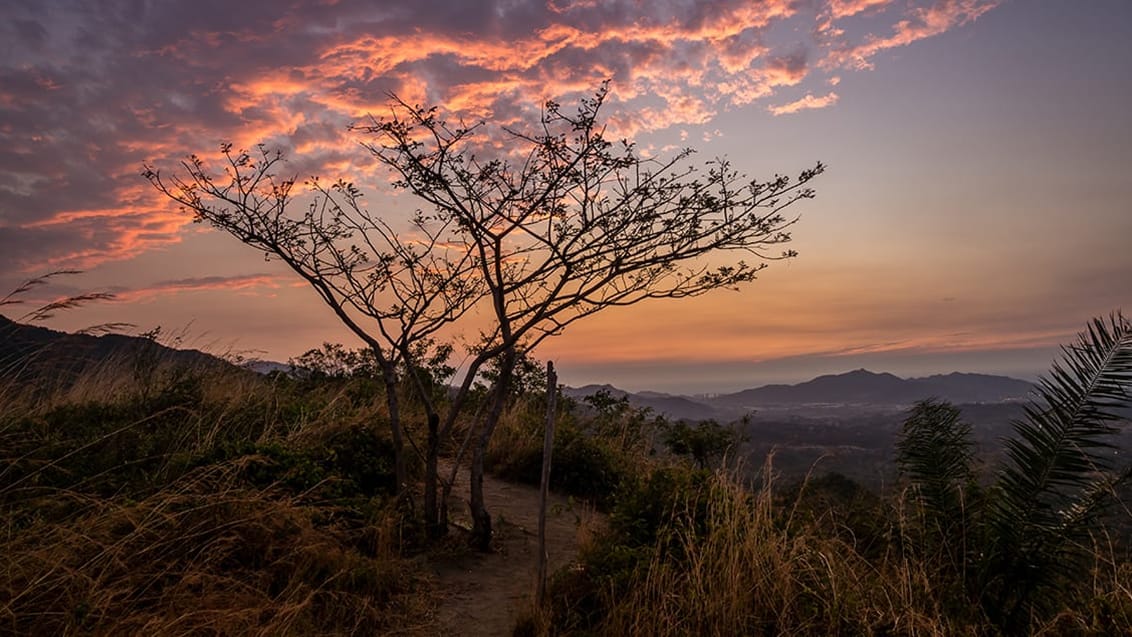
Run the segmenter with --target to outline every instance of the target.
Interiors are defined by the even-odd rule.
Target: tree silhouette
[[[608,83],[570,114],[553,101],[545,103],[538,127],[531,131],[504,129],[490,135],[479,135],[485,124],[448,124],[437,109],[411,105],[393,96],[390,115],[356,126],[373,158],[393,172],[393,187],[409,192],[428,205],[411,220],[424,241],[402,240],[385,220],[363,210],[360,191],[344,181],[327,188],[312,180],[316,201],[299,216],[288,215],[295,179],[279,180],[273,173],[282,157],[262,150],[256,157],[222,148],[228,167],[220,180],[195,156],[183,164],[185,176],[166,181],[150,166],[144,172],[154,186],[193,212],[247,244],[277,256],[306,280],[344,323],[370,346],[390,379],[400,359],[412,375],[413,344],[456,321],[478,302],[491,319],[441,417],[438,402],[421,391],[429,417],[424,500],[426,522],[439,531],[446,526],[445,496],[451,480],[439,495],[438,455],[466,409],[475,381],[492,362],[493,385],[471,428],[471,502],[475,544],[487,548],[492,524],[482,496],[484,452],[507,403],[517,360],[576,321],[609,308],[632,305],[648,299],[692,297],[750,282],[770,261],[795,255],[779,247],[791,240],[789,229],[798,219],[784,215],[785,207],[814,195],[808,184],[825,169],[820,163],[792,178],[777,175],[768,181],[748,180],[722,158],[697,167],[686,149],[667,159],[644,158],[630,141],[610,141],[599,115],[608,94]],[[396,412],[396,383],[387,385],[391,416]],[[400,425],[394,424],[395,445],[399,446]]]
[[[495,320],[457,395],[457,407],[483,363],[500,357],[492,402],[477,426],[471,469],[471,502],[475,536],[482,547],[490,537],[490,519],[482,498],[483,455],[503,408],[517,357],[574,322],[608,308],[631,305],[649,299],[690,297],[752,281],[769,260],[794,256],[792,251],[769,252],[791,238],[788,230],[798,219],[783,215],[784,208],[814,194],[807,184],[825,169],[820,163],[793,179],[779,175],[767,182],[748,181],[721,158],[701,168],[687,162],[693,152],[687,149],[666,160],[643,158],[630,141],[610,142],[598,114],[608,95],[608,82],[591,99],[583,99],[575,114],[567,114],[556,101],[547,102],[535,133],[505,130],[499,151],[480,159],[492,147],[472,143],[480,126],[448,125],[436,109],[413,106],[395,98],[392,115],[357,128],[373,138],[365,144],[375,158],[396,174],[395,185],[430,204],[432,218],[456,230],[465,253],[472,255]],[[734,252],[748,257],[716,266],[706,259]],[[439,434],[449,433],[459,409],[452,409]]]

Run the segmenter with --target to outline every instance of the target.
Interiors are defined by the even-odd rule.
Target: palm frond
[[[959,409],[947,402],[929,399],[916,403],[903,424],[901,437],[897,444],[897,464],[901,473],[908,479],[918,501],[937,522],[945,524],[958,516],[962,508],[962,492],[973,480],[972,464],[973,450],[970,438],[971,426],[962,421]]]
[[[995,512],[1000,522],[1018,528],[1049,530],[1062,525],[1063,512],[1094,484],[1099,474],[1112,470],[1112,434],[1119,432],[1115,424],[1121,420],[1118,410],[1128,404],[1132,385],[1132,326],[1121,314],[1114,314],[1109,320],[1095,319],[1074,345],[1062,348],[1064,358],[1053,366],[1050,376],[1040,381],[1035,398],[1025,409],[1025,418],[1014,422],[1016,437],[1006,441],[1007,463],[999,478],[1002,495],[996,502]]]
[[[1074,573],[1080,532],[1091,527],[1109,499],[1113,485],[1123,477],[1114,473],[1112,435],[1118,432],[1119,410],[1132,402],[1132,324],[1118,312],[1105,319],[1095,318],[1074,344],[1062,348],[1062,358],[1040,382],[1031,403],[1025,407],[1024,418],[1013,423],[1015,436],[1005,441],[1007,464],[998,477],[994,502],[988,513],[993,539],[984,563],[983,602],[1002,611],[1007,625],[1027,611],[1042,609],[1044,596],[1059,579]]]

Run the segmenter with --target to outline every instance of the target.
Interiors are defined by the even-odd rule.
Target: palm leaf
[[[908,480],[915,496],[930,518],[944,528],[961,516],[963,505],[963,490],[974,482],[972,468],[973,451],[970,439],[971,426],[961,420],[960,411],[950,403],[930,399],[917,402],[904,422],[901,437],[897,445],[897,464],[901,472]]]
[[[1119,410],[1129,405],[1132,385],[1132,326],[1119,312],[1104,320],[1095,318],[1073,346],[1062,347],[1062,359],[1039,384],[1035,397],[1025,409],[1025,418],[1014,422],[1015,437],[1005,441],[1007,463],[997,479],[996,497],[988,514],[993,540],[984,565],[984,601],[1003,613],[1008,624],[1026,611],[1040,610],[1048,600],[1044,595],[1060,579],[1073,573],[1081,552],[1075,540],[1092,525],[1111,498],[1112,486],[1123,477],[1114,473],[1112,435],[1118,432]]]

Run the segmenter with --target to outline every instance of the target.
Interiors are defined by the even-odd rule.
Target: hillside
[[[159,344],[155,339],[111,333],[98,335],[79,333],[66,333],[39,326],[18,323],[0,315],[0,376],[12,379],[49,377],[59,380],[77,377],[92,367],[117,358],[156,360],[183,366],[211,369],[233,367],[227,361],[195,349],[180,349]]]
[[[257,375],[206,355],[163,347],[143,338],[72,335],[3,322],[0,337],[5,357],[28,352],[33,361],[7,367],[32,386],[33,400],[9,400],[0,414],[0,510],[10,522],[0,548],[0,617],[4,634],[321,634],[486,635],[882,634],[917,617],[916,634],[1076,634],[1074,626],[1097,626],[1097,634],[1128,634],[1132,627],[1127,507],[1113,506],[1096,525],[1113,543],[1075,552],[1072,573],[1053,572],[1049,613],[1005,624],[963,574],[993,571],[986,552],[1022,543],[992,541],[963,553],[963,570],[951,573],[930,558],[938,540],[905,521],[921,515],[894,469],[894,448],[908,414],[877,387],[895,392],[943,389],[961,398],[996,397],[1013,380],[962,374],[908,380],[862,371],[749,391],[758,399],[794,400],[783,408],[760,407],[742,426],[743,441],[726,456],[732,471],[663,440],[668,424],[616,406],[560,400],[548,506],[549,604],[531,606],[542,454],[545,395],[515,395],[485,453],[484,495],[494,521],[489,551],[471,552],[467,471],[450,472],[456,449],[441,457],[442,475],[455,475],[444,537],[428,535],[418,505],[423,476],[418,464],[402,500],[380,385],[365,377],[313,379]],[[1001,480],[1001,437],[1019,438],[1010,421],[1027,417],[1010,397],[961,407],[975,455],[968,467],[981,481]],[[712,411],[714,400],[592,386],[566,391],[580,397],[601,391],[665,408]],[[153,358],[178,358],[199,364],[183,375],[148,374]],[[86,375],[86,391],[50,391],[71,362]],[[406,432],[419,441],[427,434],[421,408],[406,400]],[[1125,422],[1106,451],[1123,463],[1132,430]],[[962,514],[985,529],[988,510],[974,492]]]

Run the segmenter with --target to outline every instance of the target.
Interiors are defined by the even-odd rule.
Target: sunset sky
[[[793,260],[773,263],[753,285],[696,299],[653,302],[592,317],[543,345],[536,356],[555,360],[563,382],[682,392],[725,391],[864,367],[904,375],[975,371],[1034,377],[1089,318],[1132,305],[1132,2],[1125,0],[418,0],[411,2],[344,0],[105,0],[5,0],[0,6],[0,297],[31,276],[63,268],[85,270],[37,293],[37,300],[80,291],[113,292],[119,299],[62,315],[47,325],[61,330],[114,320],[185,335],[186,345],[283,361],[325,341],[359,345],[293,274],[225,234],[197,224],[159,196],[139,174],[145,161],[171,172],[189,152],[214,157],[221,141],[283,149],[294,175],[354,180],[388,216],[409,215],[419,204],[387,195],[388,183],[346,126],[385,109],[390,91],[410,102],[441,105],[455,117],[521,128],[547,97],[569,104],[611,78],[612,98],[605,110],[616,133],[658,157],[692,146],[699,161],[724,156],[752,178],[797,172],[820,160],[829,168],[815,183],[818,198],[798,204]]]

